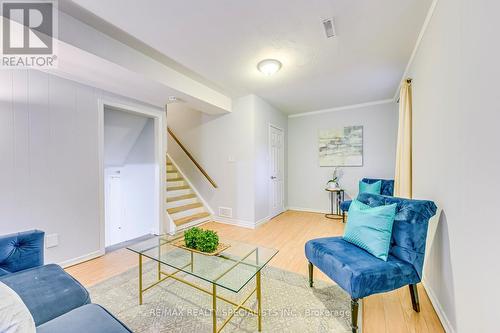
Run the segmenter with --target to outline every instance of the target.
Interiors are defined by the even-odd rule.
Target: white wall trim
[[[263,218],[257,221],[256,220],[255,227],[258,227],[270,221],[272,218],[271,216],[267,216]]]
[[[213,222],[231,225],[242,227],[250,229],[255,229],[256,227],[256,223],[254,222],[244,220],[229,218],[217,216],[214,216],[214,218]]]
[[[104,180],[104,109],[106,105],[115,108],[134,114],[146,116],[154,119],[155,143],[155,158],[157,166],[156,174],[155,189],[157,199],[155,204],[158,217],[158,224],[154,234],[162,234],[165,232],[164,227],[166,223],[166,157],[167,145],[166,130],[167,126],[166,121],[166,115],[164,111],[143,105],[129,103],[125,104],[119,100],[109,97],[100,97],[98,100],[98,154],[99,182],[98,197],[100,228],[100,252],[104,253],[105,249],[105,227]]]
[[[325,214],[330,213],[329,211],[318,209],[309,208],[297,207],[287,207],[287,210],[298,211],[305,212],[316,213],[320,213]]]
[[[439,0],[434,0],[431,4],[424,22],[419,34],[415,45],[409,60],[404,72],[396,90],[395,94],[393,98],[393,102],[397,102],[400,93],[401,83],[407,76],[410,68],[418,51],[420,44],[427,29],[431,19],[435,11],[436,6]]]
[[[272,218],[271,216],[267,216],[255,222],[256,223],[249,221],[236,219],[217,216],[214,216],[212,222],[226,224],[251,229],[255,229],[260,226],[270,221]]]
[[[454,333],[456,332],[454,328],[446,315],[446,313],[440,303],[433,290],[426,282],[425,277],[422,281],[422,285],[423,285],[428,296],[436,312],[445,331],[445,332],[450,333]]]
[[[353,109],[371,106],[376,105],[386,104],[390,103],[394,103],[394,99],[384,99],[386,100],[381,100],[363,103],[343,106],[320,110],[307,112],[288,115],[288,118],[295,118],[299,117],[310,116],[327,113],[338,111]]]
[[[104,255],[106,251],[102,250],[98,250],[93,252],[92,252],[85,255],[81,256],[71,259],[58,263],[61,267],[66,268],[83,262],[91,260]]]

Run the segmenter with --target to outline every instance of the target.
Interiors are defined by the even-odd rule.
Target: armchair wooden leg
[[[345,223],[345,212],[343,209],[342,214],[342,222]]]
[[[417,284],[411,284],[409,286],[411,297],[412,304],[414,311],[419,312],[420,312],[420,307],[418,293]]]
[[[352,298],[351,301],[351,321],[352,333],[357,333],[358,331],[358,317],[359,303],[359,299],[355,298]]]
[[[309,285],[312,289],[313,285],[313,269],[314,267],[312,263],[310,261],[308,265],[309,273]]]

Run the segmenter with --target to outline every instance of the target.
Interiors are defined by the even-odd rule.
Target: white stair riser
[[[179,173],[167,173],[167,180],[181,177]]]
[[[167,189],[167,198],[171,197],[175,197],[190,194],[191,194],[194,192],[190,189],[184,189],[186,190],[182,190],[168,191]]]
[[[185,186],[186,184],[186,182],[184,181],[167,181],[167,187],[172,187]]]
[[[198,198],[196,197],[188,199],[174,201],[172,202],[167,202],[167,208],[173,208],[182,206],[199,202]]]
[[[176,233],[182,230],[187,229],[194,226],[198,225],[202,223],[210,221],[211,217],[210,216],[200,219],[184,224],[180,226],[176,226],[175,231]]]
[[[172,165],[167,165],[167,171],[175,171],[176,170],[174,166]]]
[[[171,214],[170,215],[173,220],[175,220],[186,217],[194,215],[200,213],[205,212],[205,210],[203,206],[202,207],[198,207],[196,208],[183,211],[177,213]]]

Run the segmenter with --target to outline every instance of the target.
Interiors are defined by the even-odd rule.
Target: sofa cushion
[[[112,315],[99,305],[93,304],[88,304],[73,310],[42,325],[37,328],[37,333],[111,333],[127,333],[132,332],[123,324]]]
[[[362,182],[364,181],[359,181],[359,186],[358,193],[366,193],[377,194],[381,194],[381,181],[377,181],[372,183]]]
[[[381,186],[380,195],[391,196],[395,195],[394,194],[394,180],[382,179],[363,178],[362,181],[363,182],[370,184],[372,184],[379,181],[381,182]]]
[[[305,251],[307,259],[333,280],[354,298],[361,298],[372,294],[390,291],[408,284],[418,283],[421,280],[412,265],[389,254],[388,260],[384,261],[380,260],[364,250],[344,240],[340,237],[330,237],[326,238],[315,239],[307,242],[305,246]]]
[[[43,265],[43,252],[44,232],[37,230],[32,230],[8,235],[0,236],[0,269],[7,272],[15,272]],[[0,271],[0,275],[2,275],[2,271]]]
[[[387,261],[391,238],[393,224],[396,211],[396,204],[375,207],[371,207],[356,200],[350,206],[347,224],[344,230],[343,239],[367,251],[376,257],[382,260]]]
[[[31,312],[37,326],[85,304],[90,303],[90,298],[88,292],[81,284],[68,274],[58,265],[51,264],[10,274],[0,277],[0,281],[6,284],[18,294]]]

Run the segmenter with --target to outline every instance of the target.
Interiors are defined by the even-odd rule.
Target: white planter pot
[[[334,183],[330,182],[329,184],[328,182],[328,189],[335,190],[333,189],[338,189],[338,187],[336,183]]]

